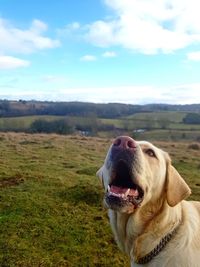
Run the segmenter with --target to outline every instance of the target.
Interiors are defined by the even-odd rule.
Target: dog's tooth
[[[124,195],[127,197],[130,191],[130,187],[129,190],[128,188]]]
[[[108,192],[110,192],[110,188],[109,184],[107,188]]]

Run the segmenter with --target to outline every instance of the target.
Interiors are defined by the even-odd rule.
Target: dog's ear
[[[100,180],[104,188],[103,175],[103,165],[96,173],[96,175],[99,179],[100,177]]]
[[[100,178],[101,180],[102,178],[102,167],[96,172],[96,176]]]
[[[179,203],[179,202],[188,197],[191,193],[191,191],[189,187],[184,180],[173,166],[169,163],[168,165],[167,174],[167,201],[170,206],[173,207]]]

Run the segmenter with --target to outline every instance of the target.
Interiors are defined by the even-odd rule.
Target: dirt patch
[[[197,143],[193,143],[189,145],[188,148],[191,149],[196,150],[200,150],[200,145]]]
[[[20,184],[25,181],[24,180],[24,179],[20,177],[21,178],[17,177],[9,177],[5,178],[1,178],[0,181],[0,188],[8,187],[13,186],[15,186]]]

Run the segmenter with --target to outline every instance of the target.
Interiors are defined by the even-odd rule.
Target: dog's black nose
[[[116,138],[113,143],[113,147],[120,149],[127,149],[133,151],[136,149],[136,141],[130,137],[128,136],[120,136]]]

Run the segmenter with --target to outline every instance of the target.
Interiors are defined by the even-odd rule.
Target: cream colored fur
[[[149,253],[160,242],[161,238],[171,231],[180,224],[178,231],[172,239],[160,253],[145,266],[152,267],[200,267],[200,202],[188,201],[182,200],[191,194],[188,186],[180,175],[172,165],[169,157],[167,153],[147,142],[136,142],[139,149],[140,167],[141,171],[137,180],[139,184],[145,190],[144,199],[140,207],[127,213],[122,212],[109,209],[108,212],[111,226],[117,243],[120,249],[126,253],[130,257],[131,263],[131,267],[140,266],[144,266],[136,264],[138,258],[142,257]],[[101,180],[106,191],[111,178],[110,159],[111,147],[106,157],[104,164],[97,173]],[[145,152],[149,147],[156,152],[156,158],[148,156]]]

